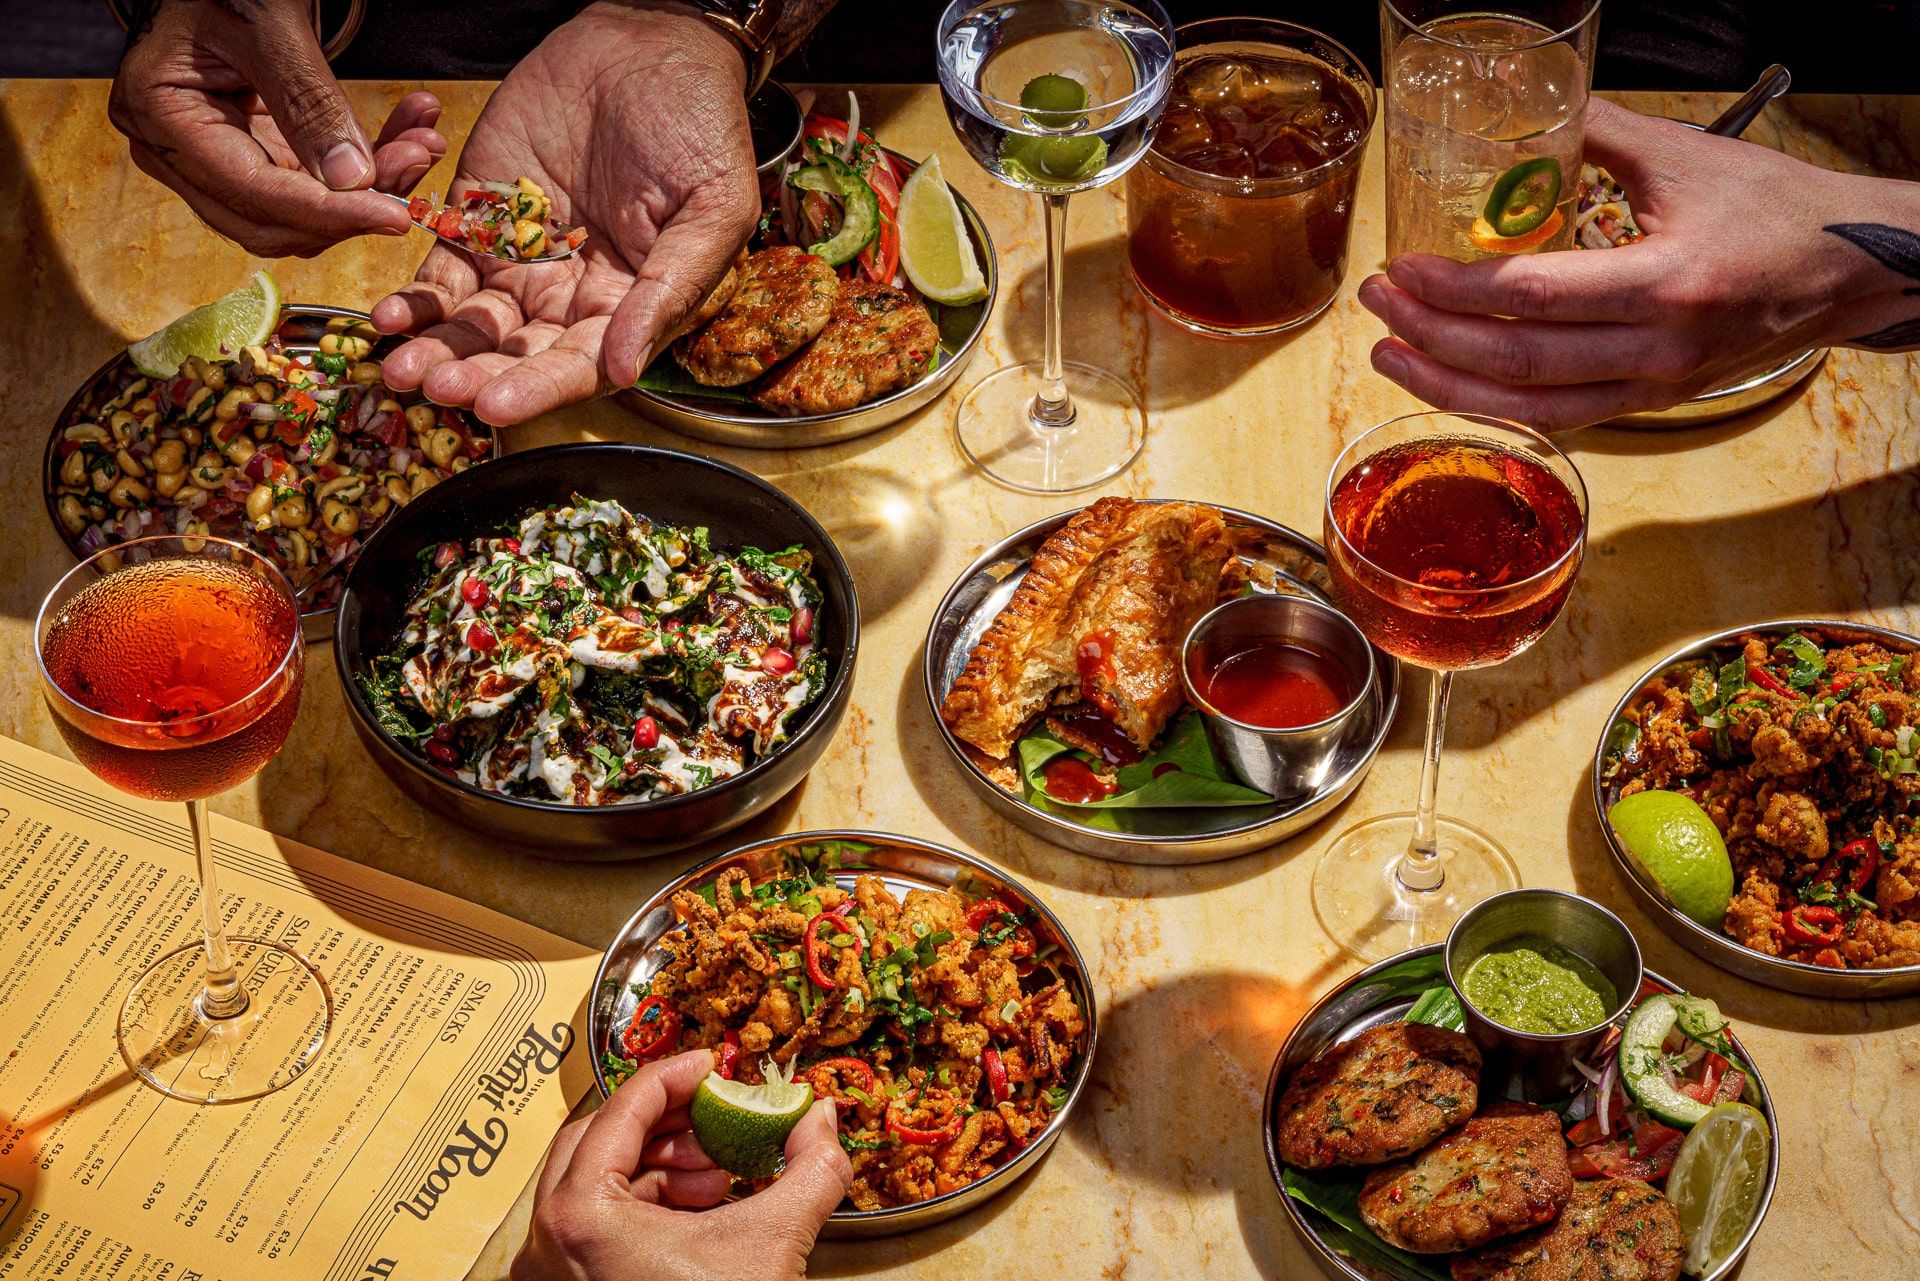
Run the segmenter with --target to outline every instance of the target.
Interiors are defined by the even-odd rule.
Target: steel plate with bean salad
[[[173,379],[145,378],[125,356],[96,376],[63,417],[48,462],[49,497],[57,522],[76,554],[85,555],[126,540],[154,534],[209,534],[244,543],[267,555],[293,582],[305,614],[328,609],[338,594],[342,568],[392,509],[494,452],[492,430],[458,409],[402,401],[382,382],[378,332],[356,315],[320,317],[289,307],[266,342],[213,361],[189,357]]]

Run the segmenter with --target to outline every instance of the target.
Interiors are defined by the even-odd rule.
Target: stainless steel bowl
[[[58,452],[63,430],[77,421],[89,405],[97,405],[139,375],[123,349],[85,380],[62,409],[48,438],[43,464],[42,493],[55,532],[77,559],[85,560],[88,555],[60,523],[57,507],[57,477],[62,460]],[[318,304],[284,303],[277,326],[286,350],[303,353],[315,352],[328,320],[341,319],[370,322],[367,312]],[[302,611],[302,637],[310,644],[331,639],[337,607]],[[374,348],[375,356],[383,355],[407,340],[402,334],[384,337]],[[486,433],[499,449],[499,437],[484,423],[469,414],[468,423],[478,433]],[[348,560],[332,571],[332,577],[342,581],[352,561]],[[417,396],[402,397],[410,404]],[[328,576],[323,574],[315,583],[324,582]]]
[[[1835,970],[1760,953],[1692,920],[1671,905],[1661,889],[1628,852],[1606,817],[1619,792],[1605,777],[1610,741],[1628,706],[1652,680],[1676,666],[1697,661],[1747,635],[1782,636],[1791,631],[1816,630],[1841,641],[1871,640],[1903,654],[1920,652],[1920,637],[1872,625],[1833,619],[1791,619],[1756,623],[1716,633],[1666,656],[1633,682],[1605,720],[1592,761],[1590,785],[1596,819],[1625,881],[1637,902],[1671,938],[1699,957],[1754,982],[1792,992],[1821,997],[1853,999],[1877,998],[1920,993],[1920,965],[1873,969]]]
[[[1604,1037],[1608,1027],[1634,1005],[1644,977],[1642,957],[1631,931],[1610,910],[1587,898],[1552,889],[1524,888],[1497,894],[1473,906],[1456,923],[1442,947],[1446,978],[1460,1001],[1468,1035],[1481,1048],[1489,1073],[1507,1073],[1533,1095],[1570,1093],[1583,1079],[1573,1065],[1575,1059],[1585,1059]],[[1612,985],[1618,999],[1594,1026],[1569,1033],[1532,1033],[1502,1023],[1480,1009],[1467,995],[1463,980],[1473,963],[1497,946],[1526,939],[1546,939],[1567,949],[1598,969]],[[1482,1087],[1492,1094],[1500,1091],[1483,1075]]]
[[[842,442],[878,431],[925,407],[949,388],[973,355],[998,294],[999,278],[995,251],[986,225],[969,201],[955,189],[954,193],[987,282],[987,295],[981,301],[961,307],[940,306],[936,319],[940,333],[939,362],[931,372],[904,388],[854,408],[833,413],[784,417],[747,405],[683,394],[636,388],[622,390],[614,397],[624,406],[676,432],[716,444],[754,448],[799,448]],[[915,163],[894,151],[889,154],[910,166]]]
[[[1404,1274],[1389,1270],[1375,1261],[1341,1253],[1342,1230],[1285,1192],[1285,1167],[1275,1147],[1276,1107],[1284,1086],[1298,1068],[1330,1045],[1340,1043],[1374,1026],[1402,1019],[1421,991],[1445,981],[1443,944],[1431,944],[1376,963],[1336,986],[1299,1020],[1280,1050],[1269,1077],[1262,1114],[1267,1163],[1288,1218],[1326,1276],[1347,1281],[1408,1281]],[[1768,1213],[1778,1179],[1782,1139],[1771,1097],[1752,1055],[1736,1035],[1731,1037],[1733,1048],[1751,1069],[1748,1099],[1756,1103],[1766,1119],[1771,1135],[1765,1181],[1755,1218],[1735,1250],[1721,1266],[1694,1281],[1723,1281],[1734,1273]],[[1641,993],[1684,991],[1656,973],[1647,972]]]
[[[1035,914],[1034,933],[1042,943],[1056,943],[1071,965],[1068,981],[1085,1015],[1087,1031],[1074,1066],[1067,1101],[1029,1145],[1003,1166],[967,1187],[916,1204],[872,1211],[840,1210],[832,1214],[822,1234],[830,1238],[876,1237],[917,1229],[951,1218],[1009,1189],[1056,1142],[1089,1082],[1097,1041],[1097,1010],[1082,955],[1058,919],[1025,885],[981,859],[937,844],[890,833],[836,829],[790,834],[744,846],[705,862],[663,887],[627,921],[609,945],[589,996],[589,1043],[597,1084],[603,1098],[610,1094],[601,1054],[638,1005],[631,986],[648,982],[664,961],[659,941],[682,926],[670,905],[674,894],[713,882],[725,869],[740,868],[756,881],[779,873],[789,849],[826,842],[855,842],[871,847],[857,855],[860,863],[835,875],[836,882],[850,891],[861,872],[877,875],[897,897],[912,889],[955,890],[970,898],[993,897],[1030,907]]]
[[[1749,375],[1728,386],[1702,393],[1667,409],[1628,414],[1608,421],[1605,426],[1629,429],[1670,430],[1712,423],[1765,404],[1787,394],[1817,370],[1828,354],[1827,348],[1818,348],[1805,352],[1764,370]]]
[[[1375,649],[1375,677],[1363,717],[1341,745],[1339,762],[1315,792],[1265,806],[1137,812],[1135,832],[1105,832],[1039,809],[996,783],[978,758],[939,718],[938,709],[974,648],[1014,593],[1039,545],[1076,514],[1077,509],[1035,522],[990,548],[966,568],[935,610],[923,651],[923,689],[943,738],[967,778],[999,814],[1038,836],[1071,850],[1117,861],[1148,864],[1192,864],[1233,857],[1273,844],[1318,822],[1358,787],[1382,745],[1399,704],[1400,672],[1398,661]],[[1230,527],[1250,540],[1242,554],[1256,585],[1278,592],[1305,595],[1332,604],[1324,550],[1318,543],[1284,525],[1233,509],[1219,508]]]

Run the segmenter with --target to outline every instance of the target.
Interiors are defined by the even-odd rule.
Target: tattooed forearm
[[[1920,280],[1920,235],[1904,229],[1877,223],[1844,223],[1828,225],[1823,230],[1846,240],[1889,269],[1909,279]],[[1920,345],[1920,316],[1847,340],[1852,345],[1879,350],[1899,350]],[[1901,290],[1902,295],[1920,295],[1920,287],[1909,286]]]
[[[775,38],[778,58],[784,58],[797,49],[834,4],[836,0],[787,0],[781,18],[775,30]]]

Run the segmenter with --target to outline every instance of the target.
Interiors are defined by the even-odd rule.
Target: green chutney
[[[1462,979],[1463,996],[1483,1015],[1514,1030],[1538,1034],[1567,1034],[1586,1030],[1602,1024],[1618,1006],[1618,993],[1604,974],[1588,960],[1547,939],[1524,936],[1491,949],[1470,963]]]

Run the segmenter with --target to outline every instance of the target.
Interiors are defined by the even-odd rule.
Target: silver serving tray
[[[1419,992],[1445,979],[1442,955],[1445,944],[1429,944],[1374,964],[1335,987],[1301,1018],[1283,1045],[1270,1074],[1261,1115],[1267,1164],[1289,1220],[1326,1275],[1344,1281],[1404,1281],[1403,1274],[1340,1253],[1324,1233],[1333,1224],[1286,1193],[1282,1180],[1284,1167],[1276,1150],[1276,1106],[1285,1084],[1295,1071],[1327,1046],[1343,1042],[1376,1025],[1402,1019]],[[1781,1145],[1780,1128],[1772,1100],[1751,1054],[1736,1036],[1730,1036],[1735,1049],[1751,1070],[1748,1100],[1756,1098],[1771,1133],[1765,1182],[1755,1218],[1736,1250],[1721,1266],[1695,1281],[1722,1281],[1734,1273],[1768,1213],[1778,1179]],[[1644,985],[1671,993],[1684,990],[1650,970],[1644,974]]]
[[[1785,395],[1817,370],[1828,354],[1828,349],[1818,348],[1800,354],[1768,369],[1753,374],[1725,387],[1702,393],[1667,409],[1628,414],[1608,421],[1603,426],[1642,430],[1675,429],[1712,423],[1765,404]]]
[[[1637,902],[1669,936],[1700,958],[1752,981],[1791,992],[1821,997],[1855,999],[1889,997],[1920,992],[1920,965],[1873,969],[1835,970],[1756,952],[1718,931],[1704,927],[1671,906],[1661,888],[1628,852],[1606,817],[1619,791],[1603,780],[1609,737],[1629,705],[1652,680],[1676,665],[1695,660],[1748,634],[1783,635],[1790,631],[1812,629],[1842,640],[1871,640],[1903,653],[1920,652],[1920,637],[1876,626],[1833,619],[1793,619],[1769,621],[1728,629],[1688,645],[1659,661],[1635,680],[1604,721],[1590,772],[1590,788],[1596,819],[1622,876]]]
[[[1135,812],[1139,832],[1107,832],[1041,810],[995,783],[978,761],[976,753],[953,734],[937,711],[983,635],[1011,598],[1039,546],[1078,512],[1077,508],[1029,525],[986,551],[964,570],[935,610],[923,651],[923,686],[936,727],[968,779],[998,813],[1035,835],[1077,852],[1124,862],[1167,865],[1207,862],[1246,854],[1297,833],[1319,821],[1358,787],[1380,749],[1399,705],[1400,674],[1398,661],[1375,648],[1376,673],[1369,704],[1342,753],[1342,762],[1318,791],[1302,798],[1261,806]],[[1283,525],[1231,508],[1218,507],[1233,529],[1252,531],[1261,537],[1258,549],[1241,558],[1253,569],[1257,584],[1330,602],[1325,552],[1318,543]]]
[[[875,432],[917,411],[939,397],[954,381],[971,358],[997,298],[999,279],[995,250],[984,222],[971,204],[957,189],[953,190],[988,285],[986,298],[962,307],[939,307],[940,360],[933,370],[909,386],[846,411],[793,417],[774,415],[755,406],[640,388],[622,389],[615,398],[630,409],[676,432],[715,444],[754,448],[794,448],[834,444]],[[890,150],[888,154],[909,163],[910,159]]]
[[[57,509],[57,479],[61,459],[57,453],[63,431],[75,422],[85,404],[111,397],[105,386],[111,380],[124,386],[129,370],[132,377],[140,377],[123,348],[86,379],[67,401],[50,432],[43,462],[42,493],[55,533],[78,560],[88,556],[59,521]],[[277,328],[285,328],[291,320],[311,322],[311,338],[283,338],[283,346],[291,352],[310,353],[316,351],[327,320],[341,318],[370,323],[370,316],[364,311],[317,304],[283,303]],[[303,639],[310,644],[331,640],[337,609],[330,607],[301,612]],[[405,335],[388,335],[375,345],[374,353],[383,356],[408,339]],[[470,426],[490,434],[494,442],[494,457],[499,457],[500,439],[490,426],[468,413]],[[351,559],[334,568],[329,575],[315,580],[315,585],[329,577],[343,579]],[[418,396],[402,397],[403,403],[412,403]]]
[[[600,1055],[615,1030],[629,1021],[638,1002],[629,985],[648,982],[661,965],[660,939],[681,927],[670,903],[674,894],[713,882],[724,870],[738,867],[758,881],[776,872],[789,848],[824,841],[859,841],[876,847],[862,857],[866,867],[837,874],[835,882],[850,891],[862,870],[878,876],[897,897],[912,889],[948,890],[962,884],[972,897],[1002,896],[1034,910],[1036,938],[1057,944],[1071,963],[1067,980],[1086,1017],[1087,1031],[1070,1082],[1068,1100],[1030,1144],[1006,1164],[967,1187],[916,1204],[871,1211],[841,1210],[832,1214],[822,1233],[829,1238],[876,1237],[921,1228],[956,1216],[1010,1189],[1023,1173],[1031,1169],[1058,1138],[1088,1084],[1097,1043],[1097,1011],[1082,955],[1053,912],[1019,881],[977,857],[933,843],[891,833],[850,830],[824,830],[785,835],[734,849],[703,863],[662,888],[621,928],[607,949],[589,997],[589,1040],[596,1081],[603,1099],[610,1093]]]

